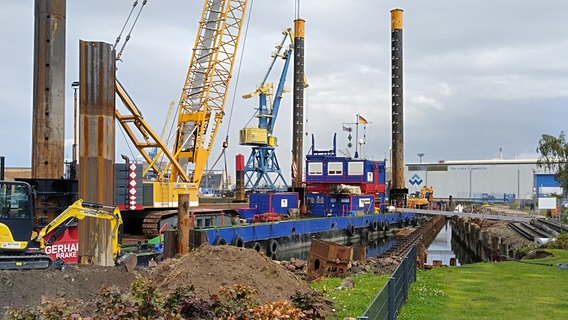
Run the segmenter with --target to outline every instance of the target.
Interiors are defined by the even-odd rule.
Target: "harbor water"
[[[439,232],[427,249],[427,255],[426,264],[437,266],[441,265],[448,266],[458,266],[471,263],[481,262],[483,259],[475,254],[472,250],[468,249],[463,240],[458,235],[458,233],[453,231],[454,226],[452,220],[447,220],[445,225],[441,228]]]
[[[389,249],[397,243],[397,240],[395,236],[388,236],[384,237],[371,238],[366,242],[352,242],[348,240],[342,241],[334,241],[334,242],[342,245],[351,246],[366,246],[366,257],[374,257],[379,255],[383,253]],[[278,251],[275,256],[275,260],[289,260],[293,259],[308,260],[310,246],[309,245],[299,249]]]

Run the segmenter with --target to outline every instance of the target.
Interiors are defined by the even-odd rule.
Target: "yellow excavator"
[[[423,186],[419,192],[410,195],[407,199],[407,206],[410,208],[423,209],[427,209],[433,206],[434,199],[433,194],[433,187],[429,186]]]
[[[78,200],[70,206],[48,224],[42,227],[38,227],[35,215],[35,195],[31,186],[25,182],[13,181],[0,181],[0,270],[47,269],[53,266],[63,268],[65,264],[59,258],[55,261],[45,252],[46,248],[52,245],[67,228],[86,217],[109,220],[111,228],[111,240],[113,255],[116,263],[125,266],[128,271],[136,266],[136,255],[130,253],[124,254],[121,250],[120,227],[123,223],[119,209],[98,204],[83,202],[83,200]]]

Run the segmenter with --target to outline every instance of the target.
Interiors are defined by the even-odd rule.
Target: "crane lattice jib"
[[[205,2],[200,22],[188,72],[180,100],[178,116],[178,131],[173,153],[186,172],[190,163],[194,163],[193,174],[189,182],[199,183],[205,169],[205,165],[224,114],[224,108],[242,26],[248,0],[211,0]],[[178,177],[184,176],[176,168],[172,168],[172,177]]]

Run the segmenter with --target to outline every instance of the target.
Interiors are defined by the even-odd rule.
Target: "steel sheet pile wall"
[[[305,85],[304,78],[304,30],[305,20],[301,19],[295,19],[294,38],[294,63],[293,108],[293,137],[292,156],[293,166],[292,171],[293,177],[292,186],[299,189],[302,185],[303,163],[304,156],[303,151],[303,121],[304,113],[304,89]]]
[[[34,50],[33,120],[32,129],[32,178],[58,179],[64,175],[64,168],[65,86],[65,70],[66,0],[51,0],[47,1],[35,0]]]
[[[392,156],[391,154],[392,168],[391,177],[392,183],[392,187],[390,191],[389,199],[392,203],[404,201],[408,192],[405,187],[404,176],[404,143],[403,88],[403,62],[402,23],[402,9],[395,9],[391,11],[391,61],[392,69],[391,74],[392,106],[391,114],[392,120]]]
[[[115,128],[115,53],[111,45],[106,43],[80,41],[80,116],[79,125],[80,129],[79,170],[79,195],[83,200],[110,206],[114,204],[114,190]],[[79,225],[79,247],[80,263],[85,263],[101,265],[113,265],[110,230],[110,223],[101,219],[84,219]]]

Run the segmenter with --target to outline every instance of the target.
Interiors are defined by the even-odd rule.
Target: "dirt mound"
[[[205,245],[178,259],[168,259],[160,263],[151,272],[147,268],[137,269],[129,274],[124,268],[83,265],[68,265],[65,271],[54,270],[0,271],[0,317],[9,307],[33,308],[47,301],[62,299],[73,301],[73,305],[82,305],[86,307],[93,303],[102,288],[114,286],[124,292],[129,292],[131,284],[140,273],[154,281],[159,289],[168,294],[178,287],[193,287],[195,296],[208,300],[212,294],[218,294],[222,287],[231,287],[236,284],[248,286],[258,291],[258,296],[252,298],[261,303],[288,300],[296,293],[309,294],[315,293],[308,283],[295,275],[279,262],[270,259],[254,250],[228,246],[211,246]],[[322,310],[327,311],[325,305]]]
[[[122,290],[128,290],[136,275],[135,273],[128,273],[123,269],[116,267],[108,267],[85,265],[67,265],[65,272],[54,269],[44,270],[10,271],[0,271],[0,315],[10,307],[30,307],[39,306],[43,300],[56,298],[77,299],[86,302],[92,301],[98,294],[101,288],[115,286]]]
[[[553,256],[555,255],[553,253],[538,249],[539,250],[533,250],[523,257],[522,260],[541,259]]]
[[[270,259],[254,250],[230,246],[213,246],[205,245],[178,259],[170,259],[161,263],[151,272],[150,276],[157,284],[159,289],[165,292],[172,292],[178,287],[186,287],[193,286],[195,295],[207,300],[213,294],[217,294],[224,287],[230,287],[236,284],[246,285],[258,291],[258,301],[262,302],[290,300],[291,296],[297,292],[304,293],[313,293],[312,289],[307,282],[303,281],[277,262]]]

